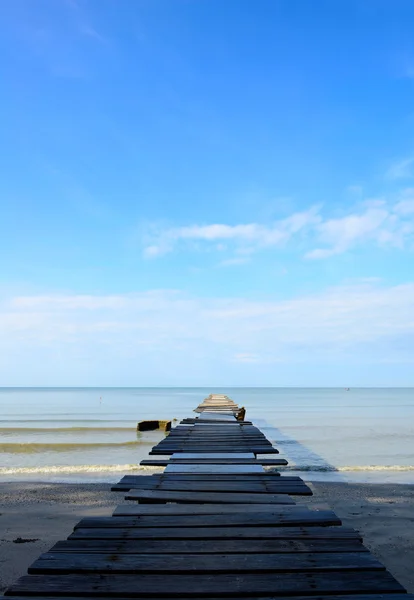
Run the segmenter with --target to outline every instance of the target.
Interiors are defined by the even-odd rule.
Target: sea
[[[290,463],[284,470],[308,480],[385,483],[414,483],[414,388],[353,388],[46,388],[0,388],[0,481],[73,482],[116,482],[123,473],[150,473],[158,470],[138,465],[165,434],[160,431],[137,433],[137,421],[149,419],[167,419],[176,424],[184,417],[192,416],[194,408],[210,393],[224,393],[247,410],[246,418],[258,426]]]

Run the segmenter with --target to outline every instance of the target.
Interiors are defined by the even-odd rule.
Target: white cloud
[[[410,157],[397,161],[390,166],[386,173],[386,177],[389,179],[403,179],[412,178],[414,175],[414,157]]]
[[[219,261],[221,266],[239,265],[249,262],[242,257],[249,257],[256,252],[268,249],[280,250],[289,244],[294,245],[306,259],[322,259],[341,254],[361,245],[372,244],[379,246],[401,248],[410,247],[409,242],[414,230],[414,188],[407,188],[390,198],[371,198],[359,203],[359,208],[354,207],[346,214],[336,217],[325,215],[320,207],[312,207],[306,211],[295,213],[286,218],[267,225],[255,223],[230,225],[226,224],[196,225],[156,230],[144,237],[144,257],[154,258],[178,249],[227,251],[230,256]]]
[[[277,221],[270,225],[264,225],[256,223],[231,225],[225,224],[196,225],[173,228],[155,232],[146,236],[145,241],[144,253],[145,257],[155,257],[172,251],[177,244],[192,241],[200,241],[206,243],[230,241],[239,246],[249,247],[256,249],[283,245],[296,235],[319,222],[318,207],[312,207],[307,211],[295,213],[284,219]]]
[[[165,379],[184,382],[193,377],[200,382],[200,374],[211,368],[216,373],[236,373],[236,365],[246,363],[269,369],[269,378],[274,377],[271,365],[319,361],[323,363],[358,356],[363,360],[382,361],[392,359],[414,360],[414,282],[388,288],[373,281],[329,289],[322,293],[283,300],[254,300],[242,298],[206,298],[190,296],[173,290],[156,290],[143,293],[112,296],[90,296],[68,295],[28,296],[4,299],[0,304],[0,375],[4,385],[21,384],[24,373],[34,369],[35,384],[58,384],[54,378],[61,370],[71,385],[79,383],[73,376],[82,372],[90,385],[92,374],[99,373],[110,384],[119,384],[121,380],[114,380],[116,375],[127,370],[136,376],[135,383],[166,383]]]
[[[370,208],[359,214],[352,214],[342,218],[326,220],[317,226],[317,234],[320,241],[328,245],[328,248],[317,248],[307,253],[305,257],[316,259],[342,253],[361,241],[365,242],[371,239],[379,239],[386,223],[390,218],[389,212],[383,208]]]

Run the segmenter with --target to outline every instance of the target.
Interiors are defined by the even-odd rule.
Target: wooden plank
[[[236,459],[230,463],[233,464],[260,464],[263,466],[286,466],[289,462],[285,459],[263,459],[257,458],[255,459]],[[203,454],[197,459],[175,459],[174,463],[178,462],[182,464],[198,464],[202,463],[213,464],[226,464],[231,461],[218,459],[204,459]],[[143,459],[140,463],[140,465],[151,466],[166,466],[172,462],[169,458],[158,458],[153,459]]]
[[[329,595],[329,600],[414,600],[414,594],[407,594],[401,595],[401,593],[378,593],[364,594],[342,595]],[[253,597],[257,600],[274,600],[274,596],[263,595],[255,596],[231,596],[232,600],[245,600],[249,597]],[[327,600],[326,596],[312,594],[307,596],[294,596],[294,600]],[[214,598],[203,595],[203,600],[228,600],[229,596],[224,597],[214,596]],[[86,596],[79,595],[75,597],[65,595],[66,600],[85,600]],[[140,600],[160,600],[160,596],[142,596]],[[62,595],[56,596],[47,595],[47,600],[61,600]],[[292,596],[277,596],[279,600],[292,600]],[[15,600],[27,600],[27,596],[14,596]],[[105,596],[95,596],[95,600],[104,600]],[[119,596],[117,600],[129,600],[125,597],[121,598]]]
[[[234,526],[243,527],[271,526],[275,527],[289,525],[340,525],[341,521],[331,510],[312,511],[306,508],[302,510],[278,510],[254,513],[255,512],[227,514],[177,515],[173,518],[167,515],[146,515],[135,517],[118,516],[106,517],[85,517],[76,525],[74,529],[99,528],[133,528],[156,527],[174,528],[187,527],[229,527]]]
[[[250,451],[259,454],[279,454],[279,450],[276,450],[276,448],[262,448],[253,447],[249,448],[245,448],[242,450]],[[163,454],[173,454],[176,452],[180,452],[180,448],[159,448],[158,449],[156,445],[149,453],[150,455]],[[208,448],[198,448],[195,446],[190,449],[194,451],[198,450],[201,453],[208,452]],[[226,447],[226,452],[239,452],[239,450]]]
[[[240,474],[247,473],[264,473],[265,471],[261,465],[211,465],[201,464],[195,465],[175,464],[171,464],[166,467],[165,472],[169,473],[230,473]]]
[[[101,540],[76,539],[57,542],[50,551],[55,552],[121,553],[125,554],[152,553],[175,554],[179,553],[202,554],[210,554],[231,553],[236,555],[246,553],[255,554],[278,553],[328,552],[332,553],[341,552],[368,552],[367,548],[359,540],[353,539],[317,540],[240,539],[188,540],[141,539],[137,540]]]
[[[238,458],[245,459],[254,459],[255,455],[252,453],[240,453],[236,454],[226,453],[209,453],[204,456],[205,459],[228,459],[233,460]],[[171,458],[173,461],[175,458],[184,459],[188,459],[199,458],[199,455],[196,453],[179,453],[179,455],[177,456],[173,454]]]
[[[251,482],[245,480],[232,482],[223,480],[219,482],[213,478],[209,481],[203,480],[197,480],[191,481],[180,479],[175,480],[169,479],[155,480],[151,482],[146,481],[142,482],[138,481],[120,481],[118,486],[133,489],[162,490],[198,492],[202,491],[221,492],[225,493],[232,492],[263,493],[290,493],[289,489],[294,493],[298,490],[307,493],[306,490],[311,493],[308,487],[303,482],[297,481],[278,481],[282,478],[276,478],[272,481],[265,481],[263,482],[255,480]]]
[[[221,493],[225,494],[232,493],[265,494],[312,495],[312,490],[302,482],[276,482],[268,483],[252,482],[254,483],[238,482],[231,483],[225,482],[188,482],[179,480],[168,482],[169,481],[154,482],[153,484],[143,483],[129,483],[125,482],[117,484],[111,487],[111,491],[116,491],[127,492],[131,490],[163,491],[182,492],[190,493],[194,492],[203,493]]]
[[[223,475],[221,474],[212,476],[208,474],[179,474],[169,475],[164,473],[148,476],[143,475],[133,476],[126,476],[122,477],[119,483],[138,483],[142,480],[150,482],[152,481],[159,482],[202,482],[215,481],[220,482],[235,483],[239,482],[256,483],[264,482],[265,483],[304,483],[300,477],[296,476],[282,476],[278,473],[265,474],[260,476],[244,475]]]
[[[126,499],[133,500],[138,500],[141,502],[160,502],[203,503],[257,503],[294,504],[294,501],[286,495],[282,494],[266,494],[244,493],[197,492],[162,491],[160,490],[134,490],[127,494]]]
[[[250,513],[275,512],[275,504],[269,504],[252,505],[246,504],[193,504],[189,505],[185,504],[148,504],[130,503],[117,506],[112,515],[115,516],[161,515],[192,515],[215,514],[231,514],[235,512]],[[277,508],[278,511],[298,511],[309,510],[305,505],[284,505]]]
[[[249,481],[248,477],[235,481],[223,479],[219,480],[214,477],[203,479],[191,479],[170,477],[166,477],[158,479],[140,481],[138,476],[137,480],[129,479],[121,479],[119,485],[129,485],[136,488],[155,489],[173,489],[199,491],[202,490],[213,491],[213,488],[218,491],[245,491],[249,492],[254,491],[270,491],[278,489],[307,487],[303,481],[297,480],[286,480],[282,477],[275,477],[261,481],[260,479],[253,478]]]
[[[343,527],[320,527],[316,522],[314,526],[301,527],[297,522],[290,527],[285,524],[279,527],[277,523],[270,526],[213,527],[209,526],[203,527],[152,527],[132,528],[77,528],[67,539],[79,539],[112,540],[116,539],[125,540],[154,539],[213,539],[217,540],[224,539],[296,539],[300,540],[321,539],[361,539],[360,534],[355,530]]]
[[[40,556],[28,569],[29,574],[106,573],[120,574],[151,573],[196,573],[201,575],[205,572],[214,573],[232,573],[236,572],[249,573],[259,572],[286,573],[342,571],[384,571],[385,567],[368,552],[325,553],[273,554],[199,554],[150,554],[138,553],[133,555],[123,554],[54,553],[48,552]]]
[[[216,474],[212,476],[208,474],[177,474],[171,475],[164,473],[149,475],[136,475],[138,476],[128,475],[122,477],[119,483],[134,483],[141,480],[168,481],[183,481],[187,482],[208,481],[239,482],[273,482],[304,482],[299,476],[280,475],[278,472],[267,472],[266,474],[257,476],[249,475],[236,475]]]
[[[75,596],[82,595],[92,597],[104,595],[108,597],[142,597],[159,595],[165,597],[200,597],[220,595],[227,596],[258,596],[269,593],[273,596],[291,595],[342,594],[404,592],[404,588],[386,571],[364,571],[356,572],[249,574],[226,574],[202,575],[172,574],[167,577],[161,574],[147,575],[109,575],[91,574],[87,575],[69,574],[64,577],[49,575],[32,575],[21,577],[5,594],[10,595],[52,595]]]

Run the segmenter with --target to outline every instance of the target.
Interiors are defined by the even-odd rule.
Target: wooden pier
[[[300,477],[280,475],[277,471],[266,471],[264,466],[287,465],[284,459],[257,456],[279,453],[250,421],[236,421],[239,407],[225,395],[211,395],[196,408],[197,417],[184,419],[150,453],[164,457],[141,461],[144,465],[165,466],[163,473],[149,476],[125,476],[111,489],[124,493],[128,503],[119,505],[111,517],[89,517],[81,520],[67,540],[59,542],[32,564],[28,573],[6,591],[6,595],[22,599],[31,596],[53,599],[115,598],[120,599],[202,598],[208,600],[252,598],[264,600],[287,598],[322,600],[327,595],[333,600],[398,600],[402,593],[407,600],[414,600],[363,544],[359,532],[342,526],[339,518],[331,510],[314,510],[294,502],[292,496],[313,494]]]

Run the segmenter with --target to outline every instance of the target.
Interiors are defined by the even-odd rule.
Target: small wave
[[[78,465],[56,466],[34,467],[0,467],[0,476],[11,475],[49,474],[92,473],[101,473],[133,471],[142,472],[157,470],[163,469],[160,467],[149,467],[132,464],[120,464],[118,465]]]
[[[414,465],[365,465],[345,466],[335,467],[331,465],[290,465],[292,466],[278,467],[278,470],[283,471],[321,472],[332,472],[367,471],[414,471]]]
[[[0,453],[5,453],[18,454],[25,453],[29,454],[45,452],[65,452],[90,450],[100,448],[107,448],[111,449],[118,448],[127,448],[136,447],[144,445],[153,445],[153,442],[149,441],[131,441],[127,442],[111,443],[106,442],[94,443],[11,443],[0,443]]]
[[[136,431],[136,426],[114,427],[77,427],[47,427],[43,428],[35,427],[0,427],[0,435],[6,433],[17,433],[40,432],[50,432],[54,433],[65,432],[79,432],[92,433],[96,432],[129,431]]]

